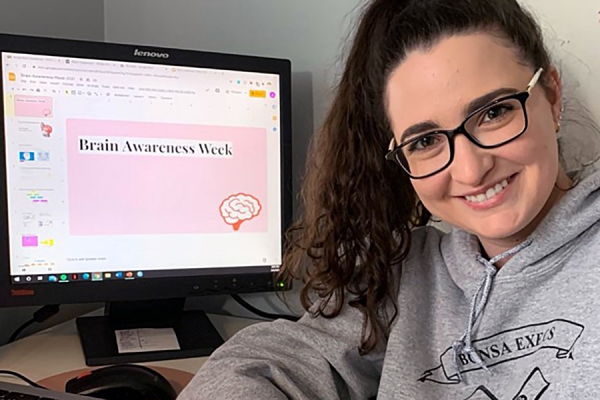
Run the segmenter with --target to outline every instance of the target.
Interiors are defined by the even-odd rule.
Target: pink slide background
[[[51,117],[53,112],[53,100],[51,97],[43,96],[37,96],[15,95],[14,101],[15,109],[15,115],[19,117]]]
[[[70,231],[71,235],[94,235],[232,233],[234,229],[222,219],[219,208],[223,200],[230,195],[242,192],[258,198],[263,208],[258,216],[241,224],[240,232],[265,232],[267,228],[267,133],[265,129],[175,124],[71,119],[67,121],[67,149]],[[217,141],[230,142],[233,148],[233,158],[176,157],[171,155],[99,154],[79,154],[77,141],[80,136],[130,137]]]

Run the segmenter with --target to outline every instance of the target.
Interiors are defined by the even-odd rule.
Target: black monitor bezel
[[[138,301],[212,294],[243,293],[280,290],[273,281],[274,273],[265,268],[265,272],[258,272],[256,267],[248,265],[248,270],[237,268],[230,270],[223,270],[213,275],[143,279],[127,281],[71,282],[65,283],[13,284],[10,273],[5,136],[5,127],[3,117],[0,126],[0,211],[0,307],[53,304],[123,301]],[[117,61],[232,70],[278,74],[280,78],[280,109],[281,165],[282,233],[288,228],[292,218],[291,122],[291,61],[282,59],[151,46],[74,40],[4,34],[0,34],[0,53],[5,52]],[[169,58],[134,57],[135,50],[139,52],[169,53]],[[4,96],[0,96],[0,107],[4,116]],[[3,94],[3,82],[0,78],[0,90]],[[0,73],[7,73],[1,65]]]

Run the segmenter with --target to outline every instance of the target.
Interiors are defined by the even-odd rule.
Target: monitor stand
[[[131,363],[195,357],[208,356],[224,342],[222,338],[203,311],[184,311],[185,297],[176,299],[154,300],[135,302],[115,302],[107,303],[104,316],[77,318],[76,323],[84,353],[87,366],[96,366],[121,363]],[[120,330],[140,329],[143,328],[172,328],[176,335],[180,350],[167,350],[119,353],[115,331]]]

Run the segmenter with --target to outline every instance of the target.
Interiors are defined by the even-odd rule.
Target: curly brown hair
[[[376,0],[369,3],[363,11],[334,100],[320,133],[312,139],[302,191],[303,210],[301,216],[287,233],[287,244],[281,276],[285,279],[301,279],[304,284],[301,294],[302,305],[314,316],[333,318],[339,314],[345,304],[360,309],[364,316],[360,353],[365,354],[376,348],[381,339],[385,339],[397,314],[397,298],[402,262],[409,252],[412,228],[426,224],[431,216],[419,201],[408,176],[396,165],[385,161],[384,156],[393,134],[388,121],[384,95],[389,75],[406,57],[409,52],[417,48],[430,47],[443,37],[481,31],[492,32],[511,47],[525,64],[548,71],[551,62],[539,27],[531,15],[514,0]],[[386,312],[388,305],[393,312]]]

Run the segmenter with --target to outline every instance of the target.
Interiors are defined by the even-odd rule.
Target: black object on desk
[[[68,393],[63,393],[35,387],[0,382],[0,398],[4,400],[82,400],[91,399],[91,398]]]
[[[177,395],[174,389],[167,379],[155,371],[147,367],[136,365],[117,365],[86,372],[68,381],[65,387],[66,392],[109,400],[175,400]]]
[[[105,316],[77,318],[76,323],[85,356],[86,365],[91,366],[142,362],[208,356],[225,341],[221,337],[204,312],[195,310],[183,311],[185,298],[178,299],[156,300],[140,302],[112,302],[107,307]],[[172,328],[176,335],[181,350],[172,350],[126,353],[119,353],[115,334],[116,330],[142,328]]]

